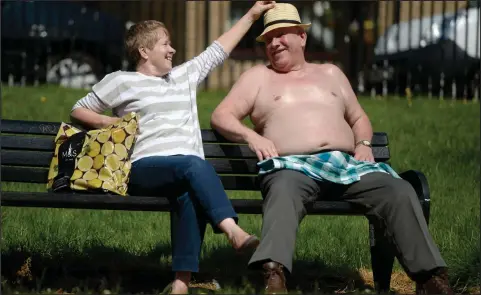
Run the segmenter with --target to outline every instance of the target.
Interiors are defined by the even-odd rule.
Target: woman
[[[229,30],[223,34],[198,56],[172,69],[172,60],[175,50],[171,45],[169,32],[161,22],[149,20],[131,26],[126,35],[126,52],[136,67],[136,72],[117,71],[106,75],[100,82],[93,86],[92,91],[75,104],[71,113],[71,118],[93,128],[102,128],[114,123],[127,113],[136,112],[140,116],[138,138],[131,158],[132,166],[128,192],[133,195],[163,195],[167,192],[177,197],[179,220],[173,244],[173,271],[177,273],[171,287],[173,294],[187,293],[192,272],[198,272],[200,251],[207,220],[211,223],[215,232],[225,234],[234,249],[239,250],[257,246],[259,241],[256,237],[247,233],[237,225],[238,219],[225,192],[221,182],[212,166],[204,159],[204,155],[196,102],[196,88],[212,70],[225,61],[230,53],[256,20],[267,10],[274,7],[275,1],[257,1],[251,9]],[[112,109],[115,117],[106,116],[101,113],[108,109]]]

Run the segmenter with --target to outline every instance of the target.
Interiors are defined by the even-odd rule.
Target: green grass
[[[97,290],[108,289],[114,292],[153,292],[161,289],[171,280],[169,218],[168,213],[24,208],[2,207],[2,286],[12,290],[40,290],[62,288],[66,290]],[[361,97],[361,103],[370,117],[376,131],[386,131],[389,135],[393,167],[399,171],[414,169],[423,171],[429,180],[432,198],[430,227],[432,234],[451,270],[451,281],[460,292],[467,286],[477,286],[480,266],[479,251],[480,202],[479,193],[479,104],[418,99],[410,107],[404,99],[373,100]],[[359,281],[359,269],[370,268],[370,260],[367,221],[362,217],[320,216],[308,216],[299,229],[293,274],[289,281],[290,289],[311,292],[319,285],[320,290],[330,292],[346,287],[357,288],[362,286],[351,286],[348,282]],[[67,121],[71,105],[87,92],[53,87],[23,88],[2,88],[2,119]],[[223,236],[213,234],[209,227],[205,240],[200,274],[196,275],[197,280],[217,279],[227,292],[253,292],[262,276],[246,271],[247,257],[236,257]],[[224,92],[200,93],[198,106],[202,128],[209,128],[209,115],[222,98]],[[260,235],[262,217],[255,215],[241,215],[240,224],[249,231]],[[2,183],[2,190],[44,190],[44,186],[20,184]],[[16,273],[28,257],[31,257],[32,280]],[[261,198],[258,193],[227,192],[231,198]]]

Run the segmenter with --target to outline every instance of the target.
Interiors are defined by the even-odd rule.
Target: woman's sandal
[[[172,290],[172,284],[174,283],[170,282],[163,290],[160,294],[164,295],[171,294]]]
[[[248,239],[242,244],[240,248],[237,249],[237,253],[239,254],[243,254],[246,250],[256,249],[260,243],[260,240],[254,235],[250,235]]]
[[[216,280],[212,280],[212,282],[204,283],[190,283],[189,285],[189,289],[188,294],[214,294],[217,292],[216,291],[220,290],[220,286],[219,284]],[[163,295],[172,294],[172,286],[173,282],[170,282],[159,295]]]

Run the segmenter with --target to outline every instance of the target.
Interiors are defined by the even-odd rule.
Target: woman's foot
[[[241,252],[246,249],[255,248],[259,245],[260,241],[259,240],[256,236],[247,234],[248,233],[243,232],[243,233],[237,235],[237,236],[234,235],[228,240],[236,251]]]
[[[174,280],[174,282],[172,284],[172,288],[170,294],[188,294],[188,286],[183,282],[179,280]]]
[[[171,290],[170,294],[188,294],[188,285],[190,281],[191,277],[191,273],[189,272],[176,272],[176,276],[174,281],[172,282],[171,286]]]
[[[228,218],[219,223],[219,227],[226,235],[230,243],[234,249],[238,251],[242,251],[248,248],[256,248],[259,243],[259,239],[253,235],[246,233],[242,228],[238,226],[232,218]]]

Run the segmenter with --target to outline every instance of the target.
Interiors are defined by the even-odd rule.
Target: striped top
[[[83,107],[101,113],[111,108],[115,116],[121,117],[131,112],[139,114],[139,134],[131,158],[132,162],[145,157],[162,155],[162,156],[178,154],[195,155],[204,158],[204,153],[198,116],[196,96],[197,92],[197,87],[207,76],[210,72],[227,59],[228,55],[219,42],[214,41],[205,51],[185,63],[173,68],[169,74],[163,77],[148,76],[137,72],[116,71],[107,75],[93,87],[91,92],[77,102],[72,109]]]

